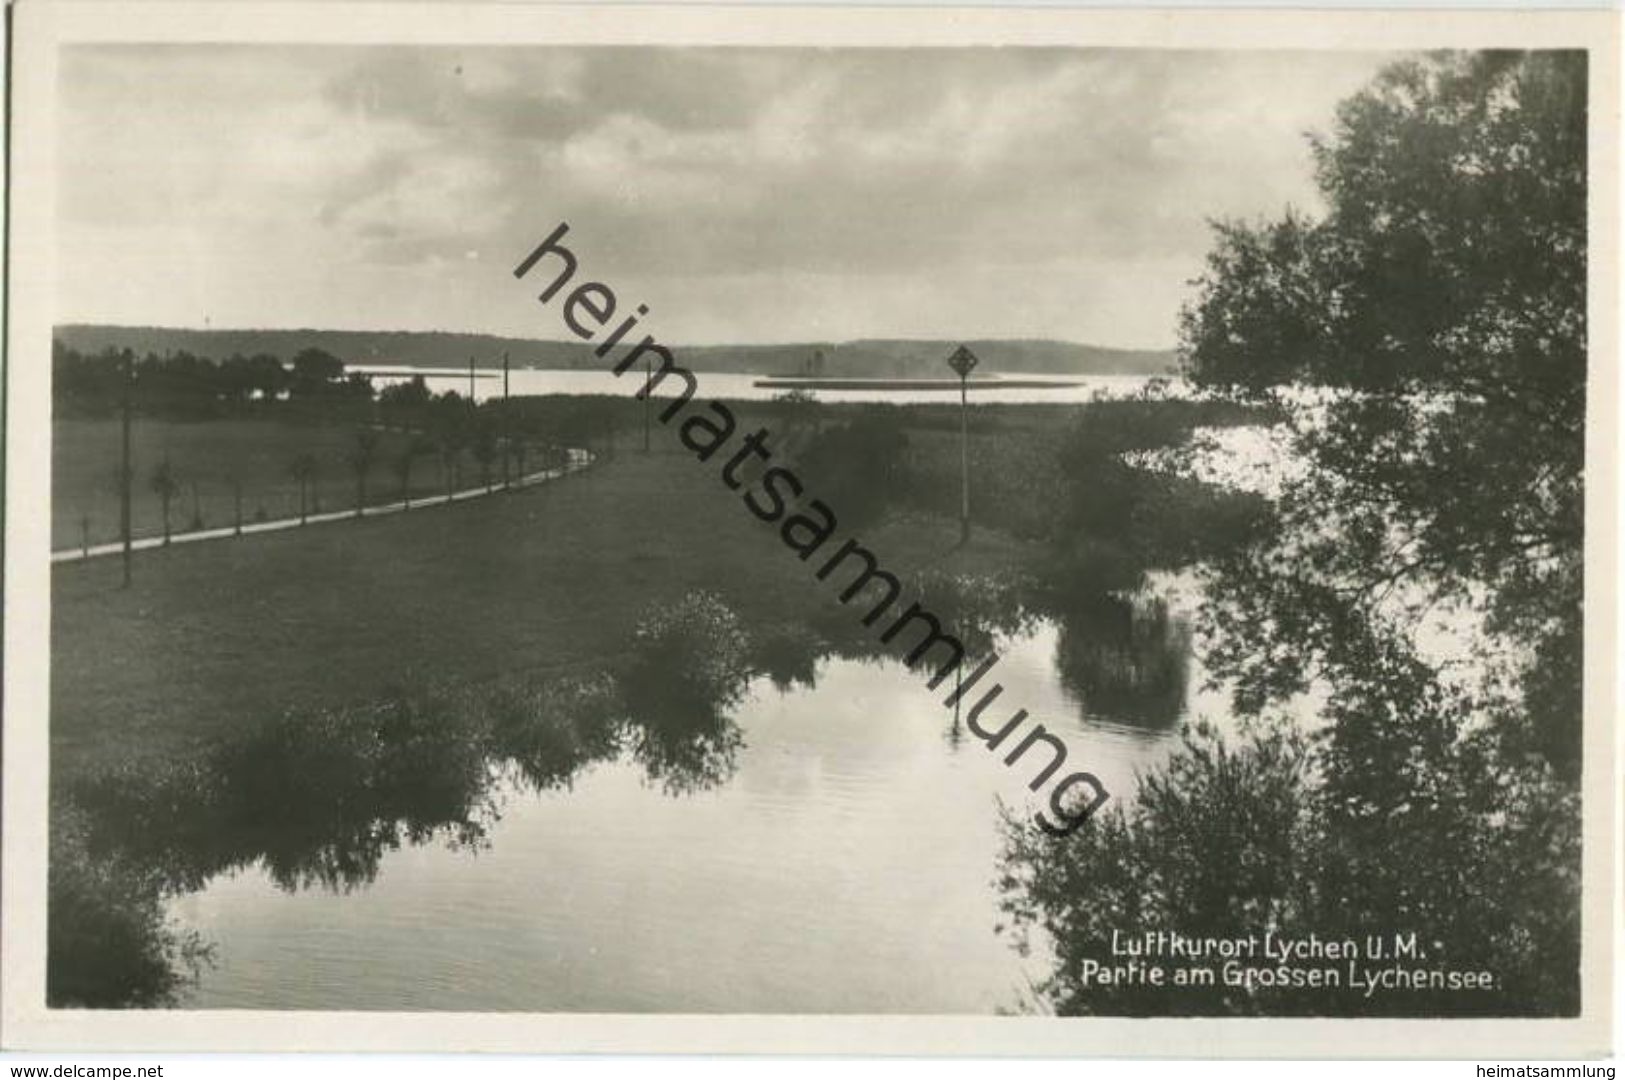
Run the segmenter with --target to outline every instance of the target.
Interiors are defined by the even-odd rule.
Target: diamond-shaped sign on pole
[[[948,366],[962,378],[966,378],[979,362],[978,358],[964,346],[960,345],[947,360]]]
[[[978,359],[965,345],[959,345],[946,361],[948,365],[961,379],[961,456],[962,488],[960,545],[966,544],[970,537],[970,515],[968,449],[968,375],[979,363]]]

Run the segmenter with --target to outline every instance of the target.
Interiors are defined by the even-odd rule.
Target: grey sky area
[[[1049,337],[1124,347],[1170,347],[1178,308],[1209,244],[1208,218],[1318,209],[1306,132],[1331,130],[1335,106],[1392,58],[1367,54],[998,49],[420,48],[96,46],[66,52],[61,83],[59,321],[179,325],[466,330],[563,338],[556,313],[537,307],[508,271],[563,219],[585,272],[652,310],[646,328],[669,342],[758,342],[869,337]]]

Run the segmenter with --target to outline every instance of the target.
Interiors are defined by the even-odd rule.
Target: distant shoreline
[[[785,376],[758,378],[751,384],[757,388],[774,389],[843,390],[934,390],[951,391],[960,389],[960,380],[950,378],[907,378],[867,377],[834,378]],[[965,385],[970,389],[1064,389],[1084,385],[1082,380],[1064,379],[1011,378],[994,376],[968,379]]]
[[[368,366],[431,376],[429,369],[455,369],[466,374],[471,358],[480,369],[500,368],[506,352],[513,370],[600,371],[603,362],[584,341],[531,339],[459,332],[180,328],[66,324],[55,326],[52,336],[64,346],[88,355],[129,348],[138,356],[184,352],[220,361],[235,355],[269,354],[286,361],[304,349],[320,349],[351,367]],[[1168,376],[1178,371],[1176,351],[1115,348],[1049,339],[972,339],[963,340],[888,339],[728,345],[682,344],[674,346],[684,366],[693,371],[780,378],[803,377],[837,379],[928,379],[949,377],[943,361],[961,343],[981,358],[984,370],[1038,378],[1088,378],[1105,375]]]
[[[346,373],[352,372],[369,377],[413,378],[420,376],[427,378],[487,379],[498,378],[500,374],[489,369],[476,369],[472,372],[466,369],[418,367],[378,367],[362,364],[345,364]],[[523,368],[518,370],[541,370],[543,369]]]

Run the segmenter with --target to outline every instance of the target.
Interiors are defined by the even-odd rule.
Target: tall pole
[[[646,382],[643,397],[643,452],[647,454],[650,450],[651,410],[652,406],[652,358],[646,355]]]
[[[960,377],[961,387],[961,464],[962,486],[960,543],[961,547],[968,542],[970,535],[970,511],[968,455],[968,375],[979,363],[977,357],[962,344],[947,358],[947,365]]]
[[[132,474],[131,445],[133,366],[133,351],[126,349],[123,356],[122,433],[121,505],[122,565],[122,587],[129,588],[132,576],[132,536],[131,503]]]
[[[970,514],[968,460],[968,371],[960,374],[962,407],[961,414],[961,447],[962,481],[961,523],[961,546],[969,541],[970,533]]]
[[[503,400],[501,437],[503,458],[503,475],[505,488],[511,488],[512,480],[511,476],[510,455],[511,426],[509,420],[509,376],[510,364],[509,353],[505,350],[502,356],[503,364]]]
[[[475,359],[472,354],[469,359],[468,372],[468,381],[469,399],[472,404],[475,400]]]

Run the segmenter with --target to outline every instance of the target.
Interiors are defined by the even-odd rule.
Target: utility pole
[[[966,544],[970,537],[970,513],[968,459],[968,376],[979,362],[977,357],[961,344],[947,360],[948,366],[958,374],[961,384],[961,449],[962,483],[960,545]]]
[[[469,400],[471,404],[475,402],[475,358],[472,354],[469,358],[468,371],[468,392]]]
[[[961,441],[962,489],[960,545],[967,543],[970,535],[970,514],[968,468],[968,383],[966,377],[961,375]]]
[[[509,352],[505,350],[502,355],[503,367],[503,401],[501,425],[501,440],[502,444],[504,489],[511,489],[512,483],[510,459],[511,425],[509,417],[509,381],[510,363]]]
[[[646,455],[650,450],[651,413],[652,405],[652,358],[646,355],[646,380],[643,395],[643,451]]]
[[[122,569],[122,587],[127,588],[131,585],[132,573],[132,554],[131,488],[132,484],[131,437],[134,353],[129,349],[125,349],[123,355],[122,428],[122,464],[120,489],[121,499]]]

